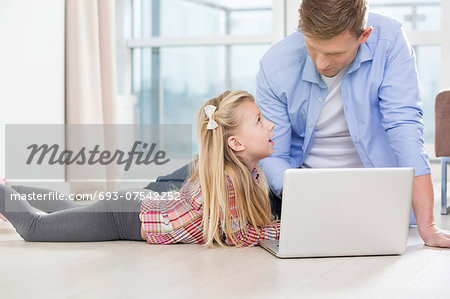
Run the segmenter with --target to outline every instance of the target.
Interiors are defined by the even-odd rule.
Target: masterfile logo
[[[6,177],[10,180],[44,180],[67,179],[68,172],[70,180],[100,180],[104,178],[105,169],[113,170],[114,176],[123,180],[149,179],[167,174],[190,162],[192,158],[192,130],[191,125],[45,125],[6,125]]]
[[[47,144],[43,144],[39,146],[37,144],[33,144],[27,147],[30,151],[30,155],[26,162],[27,165],[32,164],[36,155],[39,154],[35,163],[39,165],[43,163],[45,158],[47,158],[46,162],[51,165],[55,164],[64,165],[69,165],[73,164],[82,165],[86,164],[93,165],[97,163],[103,165],[107,165],[115,162],[119,165],[124,165],[124,170],[128,171],[133,161],[138,165],[142,164],[147,165],[154,163],[157,165],[162,165],[168,163],[171,159],[165,159],[166,155],[166,152],[162,150],[157,151],[153,158],[152,156],[156,146],[156,143],[152,143],[146,153],[145,151],[149,145],[140,141],[135,141],[130,152],[125,152],[117,149],[113,153],[110,151],[99,151],[99,145],[95,145],[94,149],[90,150],[86,150],[86,147],[83,147],[77,152],[69,150],[64,150],[60,152],[60,147],[57,143],[50,146]],[[142,150],[138,150],[138,146],[142,146]]]

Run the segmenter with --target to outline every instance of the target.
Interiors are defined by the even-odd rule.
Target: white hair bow
[[[212,105],[208,105],[204,108],[207,118],[208,116],[209,121],[207,126],[206,129],[214,129],[219,126],[218,125],[212,118],[212,115],[216,109],[216,107]]]

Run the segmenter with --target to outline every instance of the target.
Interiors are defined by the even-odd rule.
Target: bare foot
[[[2,178],[0,181],[0,184],[2,184],[8,187],[11,187],[12,185],[6,181],[6,178]]]
[[[8,221],[1,213],[0,215],[0,219],[1,219],[6,222],[8,222]]]
[[[2,180],[1,178],[0,184],[1,184],[5,185],[9,187],[9,184],[6,183],[6,179],[4,177]],[[6,222],[8,222],[8,221],[0,212],[0,219]]]

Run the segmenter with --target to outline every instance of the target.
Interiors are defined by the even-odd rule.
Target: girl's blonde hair
[[[249,223],[258,231],[258,226],[272,223],[270,203],[268,196],[268,186],[264,175],[258,164],[256,168],[259,174],[258,182],[254,179],[252,171],[248,169],[242,158],[238,157],[228,145],[228,137],[232,135],[239,124],[240,119],[238,111],[242,103],[254,100],[253,96],[244,91],[226,92],[206,102],[200,110],[198,117],[199,158],[192,172],[192,180],[199,179],[203,200],[203,235],[206,246],[213,247],[213,241],[224,247],[222,231],[226,238],[239,246],[241,240],[236,240],[232,233],[240,229],[246,230]],[[231,227],[231,218],[226,174],[228,175],[234,187],[235,205],[241,228]],[[207,104],[217,107],[212,117],[218,125],[215,129],[206,129],[209,120],[204,109]]]

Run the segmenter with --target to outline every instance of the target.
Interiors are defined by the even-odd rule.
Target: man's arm
[[[434,224],[433,209],[434,195],[431,177],[431,175],[426,175],[415,177],[414,183],[413,200],[413,207],[418,228],[419,234],[424,241],[426,245],[440,247],[450,247],[450,231],[440,229]]]
[[[393,45],[387,59],[383,81],[379,89],[379,103],[382,116],[382,123],[387,133],[390,145],[396,155],[400,167],[414,167],[416,176],[414,183],[413,202],[413,207],[417,222],[419,234],[426,244],[430,246],[437,246],[450,247],[449,232],[438,228],[434,223],[433,212],[433,192],[428,157],[424,149],[422,110],[422,105],[419,92],[419,86],[414,53],[407,41],[404,30],[399,30],[398,36],[392,41]]]
[[[283,184],[283,178],[285,169],[292,168],[290,161],[291,139],[291,126],[287,109],[287,104],[284,99],[281,99],[278,94],[274,92],[273,87],[265,71],[262,62],[256,80],[257,89],[256,92],[256,103],[261,110],[265,118],[275,123],[273,131],[274,136],[272,139],[274,143],[274,153],[270,156],[260,161],[260,164],[267,178],[268,183],[275,194],[279,197]]]

